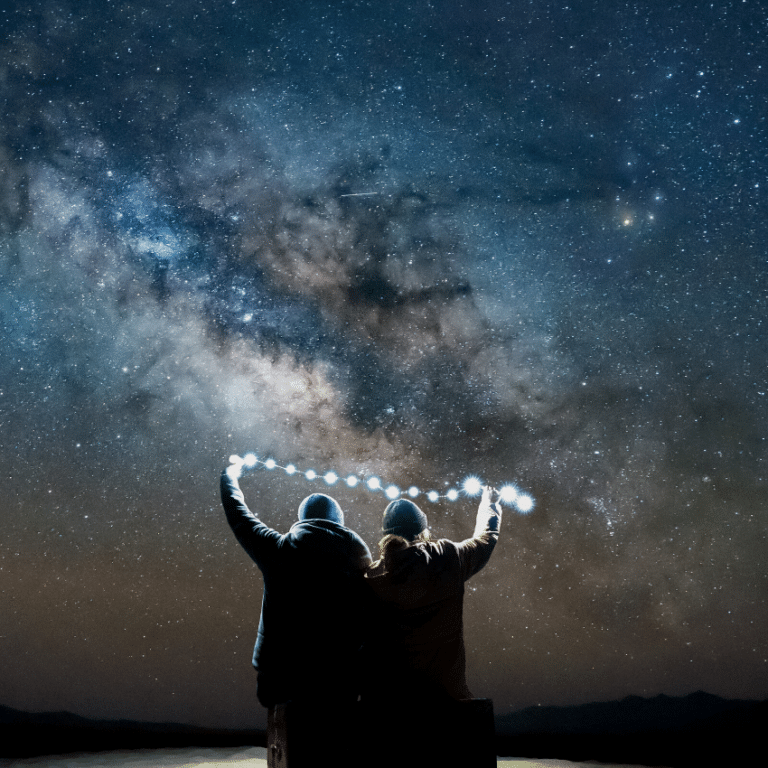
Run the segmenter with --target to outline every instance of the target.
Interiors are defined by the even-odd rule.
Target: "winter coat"
[[[389,552],[386,558],[376,561],[366,574],[366,580],[380,601],[375,639],[370,644],[375,678],[374,693],[394,696],[430,694],[447,695],[455,699],[472,698],[466,682],[463,628],[463,605],[464,583],[486,565],[497,542],[501,516],[499,504],[480,504],[473,537],[458,543],[448,540],[408,542],[402,538],[402,547]]]
[[[335,679],[348,678],[367,629],[363,618],[371,601],[362,576],[372,560],[368,548],[357,534],[332,520],[308,519],[295,523],[286,534],[282,535],[262,522],[247,506],[238,482],[225,471],[221,477],[221,496],[227,519],[238,541],[262,572],[264,585],[260,618],[252,665],[258,670],[286,680],[284,699],[300,696],[304,687],[310,689],[319,685],[332,685]]]

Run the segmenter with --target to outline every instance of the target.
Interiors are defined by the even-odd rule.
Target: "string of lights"
[[[403,490],[396,485],[383,482],[379,477],[373,475],[362,477],[352,474],[343,477],[333,470],[328,470],[322,473],[311,469],[304,470],[291,463],[282,465],[272,458],[260,459],[253,452],[241,456],[234,454],[229,457],[230,465],[227,471],[232,477],[237,478],[246,470],[262,466],[268,470],[282,470],[285,474],[310,481],[320,480],[330,487],[342,482],[351,489],[360,486],[373,493],[383,493],[388,499],[393,500],[404,496],[414,499],[424,496],[431,504],[441,500],[456,501],[462,496],[473,497],[480,495],[485,484],[479,477],[473,475],[466,477],[459,487],[450,489],[443,493],[434,490],[424,491],[413,485]],[[514,484],[508,483],[496,489],[499,501],[526,515],[534,509],[535,501],[531,495],[520,490]]]

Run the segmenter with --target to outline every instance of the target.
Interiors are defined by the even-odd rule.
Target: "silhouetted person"
[[[369,568],[365,579],[378,599],[375,632],[367,647],[370,667],[363,700],[369,703],[377,721],[373,734],[381,747],[379,766],[397,760],[399,765],[420,766],[427,760],[436,765],[460,765],[474,755],[469,765],[487,764],[478,759],[482,750],[493,749],[492,703],[490,720],[481,716],[477,723],[469,723],[474,711],[473,706],[456,704],[456,700],[473,698],[466,684],[463,627],[464,583],[486,565],[497,542],[501,516],[500,504],[491,502],[491,488],[483,488],[473,537],[457,543],[446,539],[430,540],[425,513],[412,501],[400,499],[389,504],[383,516],[383,537],[379,543],[381,558]],[[495,752],[489,755],[495,765]]]
[[[233,465],[221,474],[221,496],[227,519],[238,541],[262,571],[264,584],[260,621],[253,657],[253,665],[257,671],[257,697],[264,706],[271,707],[279,703],[309,701],[326,707],[330,702],[356,702],[359,689],[359,652],[363,640],[368,592],[362,576],[371,562],[370,551],[360,537],[344,525],[343,512],[335,500],[323,494],[313,494],[302,501],[298,511],[298,522],[282,535],[262,522],[247,506],[238,483],[239,466]]]

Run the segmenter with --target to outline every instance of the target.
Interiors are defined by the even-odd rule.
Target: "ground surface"
[[[267,768],[266,749],[262,747],[245,748],[241,747],[215,749],[172,749],[121,751],[48,756],[20,759],[0,758],[0,768],[22,768],[28,766],[39,768],[96,768],[101,765],[113,768],[151,768],[187,768],[202,766],[213,768],[217,766],[240,766],[244,768]],[[579,766],[584,767],[598,765],[604,768],[616,768],[615,764],[595,763],[580,763],[551,759],[534,760],[530,759],[499,758],[498,765],[504,768],[569,768]]]

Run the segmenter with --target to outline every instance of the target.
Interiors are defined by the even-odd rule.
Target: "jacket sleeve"
[[[474,533],[472,538],[457,544],[463,576],[465,581],[478,572],[486,565],[498,540],[501,517],[501,508],[498,502],[493,503],[483,498],[478,509]]]
[[[232,477],[225,469],[221,476],[220,485],[222,502],[227,519],[238,541],[248,554],[262,570],[272,555],[277,549],[280,534],[262,522],[246,505],[243,494],[236,477]]]

